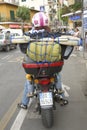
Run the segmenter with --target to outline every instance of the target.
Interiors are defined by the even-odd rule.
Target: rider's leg
[[[26,95],[29,95],[27,94],[33,92],[33,85],[29,82],[31,81],[27,80],[26,81],[24,88],[23,95],[21,103],[18,104],[18,107],[22,108],[27,109],[27,106],[29,102],[30,98]]]
[[[64,91],[62,89],[61,74],[59,73],[58,72],[57,76],[56,89],[57,89],[59,94],[60,94],[60,98],[58,97],[59,98],[55,100],[61,104],[59,105],[63,105],[61,106],[66,105],[68,104],[68,100],[65,99]]]
[[[64,92],[62,88],[62,87],[61,74],[62,73],[58,73],[57,76],[56,89],[57,89],[59,94],[61,94],[62,97],[64,97]]]
[[[33,84],[32,86],[30,79],[29,81],[28,77],[25,78],[27,79],[25,83],[24,88],[22,99],[21,103],[18,104],[18,107],[22,108],[27,109],[27,105],[28,105],[30,99],[28,95],[29,93],[33,92]],[[33,63],[33,62],[25,53],[23,61],[27,63]]]

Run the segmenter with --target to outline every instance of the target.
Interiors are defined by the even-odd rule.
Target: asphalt
[[[52,130],[56,130],[58,128],[60,130],[78,130],[87,129],[86,125],[87,123],[87,105],[86,101],[87,103],[87,61],[86,56],[87,58],[87,53],[82,51],[73,51],[73,53],[71,55],[71,60],[69,60],[65,61],[69,64],[69,66],[65,65],[64,68],[63,73],[64,71],[64,77],[63,75],[64,80],[63,83],[67,83],[70,87],[69,95],[70,93],[69,101],[69,105],[61,108],[61,106],[57,105],[57,109],[58,110],[54,111],[54,121],[55,119],[54,125],[52,129]],[[35,111],[35,106],[36,102],[32,104],[31,105],[26,113],[25,117],[21,126],[21,130],[29,130],[27,129],[34,130],[47,130],[42,124],[41,120],[41,116],[37,113],[33,112]],[[23,115],[24,112],[23,111],[21,115]],[[71,65],[73,67],[68,67]],[[65,73],[68,71],[68,74]],[[14,130],[16,129],[11,129]],[[68,76],[69,75],[71,76]]]
[[[73,83],[74,86],[75,84],[75,89],[74,87],[72,88],[71,89],[72,92],[69,101],[70,99],[70,106],[69,104],[67,108],[67,106],[62,108],[61,108],[58,104],[57,109],[54,113],[54,115],[55,119],[54,117],[55,122],[53,127],[52,130],[56,130],[56,128],[63,130],[79,130],[77,129],[81,130],[83,127],[83,125],[85,129],[86,128],[86,124],[87,116],[85,116],[86,112],[82,110],[86,110],[87,106],[87,104],[85,102],[85,98],[87,98],[87,86],[86,88],[87,81],[85,76],[87,75],[87,62],[86,57],[84,57],[84,53],[81,51],[74,51],[72,55],[72,57],[76,56],[76,58],[77,58],[79,62],[77,63],[75,63],[76,65],[76,69],[78,64],[78,63],[80,64],[81,62],[81,66],[78,67],[77,72],[73,72],[75,71],[75,67],[74,69],[73,67],[71,72],[68,72],[72,74],[71,78],[72,77],[70,81],[67,82],[74,82]],[[24,129],[28,130],[30,128],[33,130],[41,129],[46,130],[46,128],[44,128],[42,124],[40,115],[37,114],[39,113],[34,113],[34,110],[31,109],[33,108],[32,106],[29,110],[27,115],[25,119],[21,128],[21,130],[25,130]],[[81,70],[81,76],[80,73],[80,68]],[[74,80],[72,81],[72,80],[74,77],[75,81]],[[82,77],[83,77],[83,79],[79,79]],[[76,75],[73,74],[77,73],[76,74]],[[71,64],[73,63],[68,63]],[[77,82],[80,81],[79,83]],[[59,113],[58,115],[56,114]],[[87,54],[86,52],[85,56],[86,54]],[[81,124],[82,122],[82,126]]]

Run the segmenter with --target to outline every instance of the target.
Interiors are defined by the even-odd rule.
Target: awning
[[[1,25],[0,24],[0,29],[5,29],[5,27]]]
[[[83,11],[79,10],[77,11],[73,13],[74,12],[70,13],[69,13],[62,15],[62,17],[71,16],[75,14],[79,14]]]
[[[21,25],[15,24],[11,24],[10,23],[9,28],[17,28],[15,29],[20,28],[21,28]],[[30,25],[25,25],[22,27],[27,28],[32,28],[32,26]]]
[[[20,28],[20,26],[15,24],[11,24],[10,23],[9,28]]]

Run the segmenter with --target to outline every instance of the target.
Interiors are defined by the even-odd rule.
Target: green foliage
[[[68,17],[61,17],[61,21],[62,20],[64,25],[67,25],[68,23]]]
[[[69,7],[65,6],[64,5],[61,9],[61,15],[68,13],[77,11],[78,10],[82,9],[82,2],[81,1],[79,2],[75,2],[75,4],[69,6]]]
[[[61,9],[61,15],[65,14],[70,12],[70,8],[65,6],[62,8]]]
[[[65,6],[64,7],[60,9],[60,16],[62,16],[62,14],[65,14],[70,12],[69,8]],[[62,19],[65,24],[68,23],[68,17],[61,17],[61,21]]]
[[[79,2],[75,2],[75,4],[68,6],[70,7],[64,6],[62,7],[60,11],[61,12],[60,15],[61,16],[68,13],[77,11],[78,10],[82,9],[82,2],[80,0]],[[68,17],[65,17],[61,18],[66,24],[68,21]]]
[[[74,11],[76,11],[82,9],[82,2],[78,1],[80,2],[75,2],[75,4],[71,5],[70,8],[71,9]]]
[[[62,17],[61,19],[66,23],[68,23],[68,17]]]
[[[20,6],[20,8],[19,6],[16,12],[16,16],[22,20],[20,21],[24,21],[23,22],[30,19],[30,13],[29,8],[28,8],[24,6]]]

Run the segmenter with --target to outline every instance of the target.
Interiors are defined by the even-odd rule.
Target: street
[[[22,91],[24,82],[25,80],[25,74],[23,68],[21,66],[21,60],[23,57],[22,58],[22,53],[20,53],[19,49],[15,50],[12,50],[8,52],[0,52],[0,130],[4,130],[4,129],[7,125],[13,115],[15,111],[17,106],[17,102],[21,101],[20,100],[19,98],[21,98],[20,95]]]
[[[30,106],[28,110],[21,110],[17,108],[17,103],[21,101],[21,98],[24,84],[25,80],[25,74],[24,69],[23,69],[21,64],[23,56],[23,54],[17,49],[18,50],[13,50],[9,52],[0,52],[0,130],[42,130],[46,130],[42,124],[40,115],[37,114],[39,113],[34,113],[33,110],[33,105]],[[61,71],[62,77],[62,81],[63,87],[66,92],[65,97],[69,100],[69,104],[66,106],[61,107],[59,104],[56,104],[56,109],[54,112],[54,126],[50,129],[53,130],[86,130],[87,128],[86,124],[87,120],[87,87],[87,70],[86,66],[87,61],[83,61],[85,60],[80,56],[79,56],[78,52],[73,52],[69,59],[64,61],[66,62],[65,63],[62,72]]]

